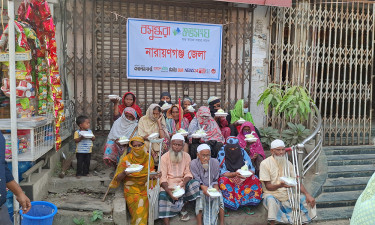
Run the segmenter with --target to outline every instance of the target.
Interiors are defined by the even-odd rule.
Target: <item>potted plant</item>
[[[283,131],[282,133],[282,137],[287,146],[292,146],[302,142],[310,133],[310,132],[311,131],[301,124],[294,124],[290,122],[287,123],[289,129]]]
[[[261,141],[265,148],[266,147],[268,150],[270,147],[270,145],[272,141],[279,138],[280,136],[278,130],[271,127],[264,127],[266,128],[261,128],[259,129],[261,136]]]

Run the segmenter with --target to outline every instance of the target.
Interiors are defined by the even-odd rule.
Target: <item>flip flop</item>
[[[250,207],[245,207],[243,208],[246,214],[250,215],[254,215],[255,213],[256,212],[252,212]]]
[[[182,221],[189,221],[190,219],[190,218],[187,211],[181,211],[180,214],[181,214],[180,219]]]
[[[228,210],[224,209],[224,217],[229,217],[230,216]]]

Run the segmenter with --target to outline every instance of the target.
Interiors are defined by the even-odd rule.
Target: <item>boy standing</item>
[[[78,117],[77,116],[76,121],[77,126],[78,124],[79,130],[75,131],[74,135],[74,139],[76,143],[77,170],[76,175],[78,179],[82,176],[87,176],[89,175],[89,171],[93,142],[95,139],[92,132],[89,128],[90,128],[90,121],[88,117],[82,115]]]

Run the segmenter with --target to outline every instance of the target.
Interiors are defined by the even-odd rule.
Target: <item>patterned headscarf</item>
[[[200,107],[197,113],[197,120],[200,126],[200,128],[204,129],[204,130],[207,135],[206,139],[207,138],[209,140],[215,140],[219,142],[224,143],[224,138],[218,125],[214,119],[211,116],[209,108],[205,106],[201,106],[203,107]],[[203,117],[207,117],[207,119],[203,119]]]
[[[239,169],[244,165],[244,159],[242,154],[242,150],[239,144],[239,140],[235,137],[231,136],[227,138],[226,143],[228,143],[224,146],[225,156],[225,162],[227,170],[231,172],[235,172]],[[232,150],[230,150],[234,148],[236,149]]]
[[[144,149],[145,145],[145,142],[143,138],[138,136],[131,138],[129,142],[129,146],[131,147],[131,151],[129,157],[129,158],[131,161],[130,163],[142,164],[146,162],[148,159],[147,155]],[[137,141],[142,143],[143,145],[140,147],[133,147],[132,144],[133,141]]]
[[[257,139],[257,141],[250,145],[250,152],[247,153],[252,157],[255,153],[262,155],[263,159],[267,158],[265,156],[265,154],[262,145],[258,136],[256,132],[255,133],[255,128],[253,124],[250,122],[245,122],[241,127],[239,133],[237,137],[239,139],[239,143],[241,147],[241,148],[245,148],[247,144],[245,140],[245,135],[243,134],[243,130],[245,126],[250,127],[250,131],[254,131],[253,134]]]

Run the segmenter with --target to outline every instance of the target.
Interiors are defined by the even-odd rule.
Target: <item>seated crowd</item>
[[[243,100],[238,100],[233,110],[230,110],[226,117],[221,117],[214,115],[221,107],[220,99],[216,97],[210,97],[207,102],[208,106],[200,106],[196,113],[189,106],[195,105],[190,97],[185,97],[180,104],[173,104],[170,93],[166,92],[161,93],[159,104],[151,104],[143,116],[141,109],[136,104],[136,96],[128,91],[123,97],[120,105],[118,100],[114,100],[114,123],[108,136],[103,158],[107,165],[117,168],[110,187],[117,188],[124,181],[124,194],[129,212],[131,216],[131,224],[146,225],[148,221],[149,204],[147,194],[147,184],[149,176],[151,184],[157,184],[155,179],[160,178],[160,191],[158,199],[158,218],[162,218],[165,225],[170,224],[170,218],[179,215],[182,222],[190,219],[185,207],[189,202],[194,201],[196,218],[199,225],[224,224],[224,217],[229,215],[227,209],[234,210],[242,209],[248,215],[255,214],[249,206],[256,206],[263,201],[264,206],[268,211],[268,220],[269,224],[282,223],[291,223],[292,211],[288,199],[288,185],[280,180],[287,166],[293,171],[292,164],[287,161],[284,142],[280,140],[276,140],[271,143],[271,156],[266,157],[260,140],[261,136],[253,123],[253,119],[248,109],[248,104]],[[316,217],[315,200],[301,184],[301,202],[302,222],[307,223]],[[131,173],[124,171],[131,164],[138,164],[143,166],[142,171]],[[199,130],[204,130],[205,136],[197,139],[194,134]],[[156,133],[161,142],[153,142],[150,135]],[[129,139],[128,144],[120,144],[119,139],[125,136]],[[250,142],[245,140],[247,134],[251,134],[257,139]],[[222,194],[215,198],[210,197],[209,191]],[[248,176],[242,175],[241,170],[247,170],[252,173]],[[174,195],[177,190],[183,190],[179,198]],[[172,105],[168,109],[162,110],[165,103]],[[182,128],[188,134],[183,136],[179,132]],[[296,177],[292,172],[291,176]]]

